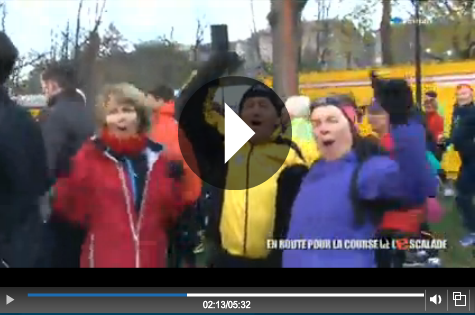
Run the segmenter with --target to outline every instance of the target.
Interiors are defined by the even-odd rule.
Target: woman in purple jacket
[[[435,195],[437,183],[428,166],[425,153],[425,135],[423,126],[410,114],[413,106],[411,89],[404,80],[389,80],[374,90],[380,100],[381,104],[390,115],[391,133],[394,140],[394,160],[387,156],[379,146],[367,138],[360,138],[350,117],[351,113],[347,107],[342,107],[336,99],[328,98],[312,105],[310,119],[322,158],[309,171],[303,180],[292,207],[292,212],[287,239],[324,240],[347,242],[353,240],[366,240],[374,238],[383,209],[383,204],[389,205],[388,209],[417,207],[423,205],[428,195]],[[375,251],[370,249],[340,250],[336,249],[304,250],[297,249],[283,251],[283,268],[304,267],[353,267],[368,268],[375,267]],[[355,193],[357,194],[360,206],[355,207]],[[354,177],[356,170],[358,175]]]

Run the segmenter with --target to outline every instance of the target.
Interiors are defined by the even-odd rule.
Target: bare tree
[[[381,45],[382,57],[382,61],[384,65],[391,65],[394,63],[391,44],[392,43],[391,28],[391,18],[392,4],[392,0],[382,0],[382,15],[380,25]]]
[[[329,12],[331,8],[332,1],[324,0],[320,0],[322,1],[317,1],[318,8],[317,20],[320,21],[320,25],[316,35],[317,36],[316,40],[318,61],[320,65],[326,65],[326,58],[328,54],[329,49],[328,45],[328,41],[330,34],[330,29]]]
[[[192,48],[193,60],[194,62],[198,62],[199,52],[200,47],[204,39],[204,34],[205,28],[201,22],[200,19],[197,19],[197,24],[195,36],[195,42]]]
[[[51,61],[56,61],[58,58],[58,45],[59,47],[58,35],[52,28],[50,31],[50,39],[49,58],[47,58]]]
[[[171,28],[169,37],[171,41],[174,41],[174,27],[172,26]]]
[[[80,42],[81,24],[81,15],[83,7],[83,0],[80,0],[79,2],[76,19],[76,23],[75,38],[73,54],[74,58],[74,63],[76,67],[79,65],[79,57],[80,45],[79,40]]]
[[[318,71],[325,67],[330,52],[329,41],[332,24],[329,18],[329,13],[333,0],[320,0],[316,1],[317,7],[316,21],[310,25],[309,23],[302,23],[302,32],[301,55],[300,70],[307,71],[305,70]]]
[[[101,58],[105,58],[109,56],[115,55],[119,55],[125,53],[128,43],[122,34],[117,28],[114,23],[110,23],[108,27],[104,32],[102,36],[100,49],[99,56]]]
[[[97,0],[96,2],[93,28],[87,32],[84,49],[81,54],[81,57],[79,61],[79,83],[83,90],[88,100],[93,100],[96,93],[96,61],[99,55],[101,43],[101,39],[99,35],[99,28],[102,23],[103,16],[105,9],[107,0],[102,0],[102,4]],[[92,112],[93,102],[87,102],[90,107]]]
[[[15,93],[22,89],[22,74],[26,68],[32,67],[34,68],[45,60],[47,56],[47,53],[30,52],[27,56],[22,56],[18,59],[12,72],[12,74],[9,80],[9,86],[13,89]]]
[[[65,29],[62,33],[61,35],[62,39],[60,57],[61,60],[69,60],[70,58],[70,24],[68,20]]]
[[[281,97],[286,97],[298,94],[298,69],[301,41],[300,21],[302,11],[308,0],[271,0],[271,10],[267,17],[271,27],[273,51],[273,72],[274,80],[273,87]]]
[[[424,17],[429,20],[434,20],[435,22],[442,21],[446,22],[444,28],[444,36],[437,34],[439,38],[444,38],[449,37],[454,54],[454,57],[464,59],[474,57],[471,54],[472,49],[475,45],[475,41],[473,38],[475,25],[473,17],[475,13],[475,4],[473,0],[442,0],[438,1],[431,1],[423,2],[421,7]]]
[[[106,0],[102,0],[102,4],[100,6],[99,2],[101,1],[96,1],[95,12],[95,20],[93,29],[90,31],[93,33],[97,33],[102,22],[103,15],[105,11],[106,3],[107,2]]]
[[[354,44],[361,43],[369,50],[365,54],[365,60],[362,64],[373,64],[374,60],[374,51],[375,39],[373,27],[374,16],[376,13],[376,7],[381,4],[381,0],[361,0],[353,9],[352,11],[339,17],[340,22],[340,31],[343,36],[341,41],[347,61],[347,68],[353,64],[353,61],[357,66],[362,61],[356,56]],[[347,0],[341,0],[342,3],[346,3]]]
[[[262,58],[260,44],[260,36],[257,29],[255,21],[254,2],[253,0],[250,0],[250,5],[252,22],[251,35],[251,39],[250,37],[252,47],[255,52],[257,61],[258,61],[258,66],[264,70],[265,70],[264,65]]]
[[[1,25],[1,29],[2,31],[6,31],[6,21],[7,13],[6,2],[4,1],[0,3],[1,16],[0,21]]]

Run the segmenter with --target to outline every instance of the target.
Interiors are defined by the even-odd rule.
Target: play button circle
[[[179,140],[180,147],[184,160],[192,171],[208,184],[220,189],[233,190],[243,190],[255,187],[267,181],[279,171],[289,155],[291,134],[291,129],[287,130],[284,137],[282,131],[289,120],[289,116],[283,102],[273,90],[261,82],[247,77],[230,76],[217,79],[205,84],[193,93],[189,93],[186,100],[180,98],[177,102],[180,107],[180,116],[178,120],[180,129]]]

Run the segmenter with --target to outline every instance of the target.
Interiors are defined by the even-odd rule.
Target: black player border
[[[8,305],[0,305],[0,312],[27,313],[62,313],[74,311],[74,313],[160,313],[164,312],[173,313],[216,313],[223,312],[250,313],[370,313],[381,312],[404,313],[425,312],[427,295],[424,288],[265,288],[115,288],[2,288],[1,291],[15,300]]]

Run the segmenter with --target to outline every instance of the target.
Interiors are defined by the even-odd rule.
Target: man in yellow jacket
[[[242,120],[256,133],[228,162],[224,164],[224,139],[217,129],[206,122],[204,113],[205,103],[213,89],[201,87],[207,82],[211,81],[226,71],[231,73],[240,63],[239,58],[234,54],[216,55],[199,71],[197,75],[183,91],[177,103],[180,108],[192,98],[192,105],[187,106],[180,116],[180,122],[186,135],[194,147],[202,177],[211,185],[221,188],[214,207],[210,209],[207,238],[214,244],[214,254],[210,262],[213,266],[223,268],[256,268],[277,267],[281,263],[273,258],[272,251],[267,246],[267,240],[285,235],[287,222],[290,217],[290,205],[285,201],[292,199],[285,196],[291,189],[285,185],[282,174],[288,174],[291,166],[297,165],[306,170],[307,160],[296,142],[275,133],[282,123],[281,115],[285,105],[271,89],[262,84],[253,85],[243,96],[238,108],[238,113]],[[298,189],[298,185],[291,186]]]

